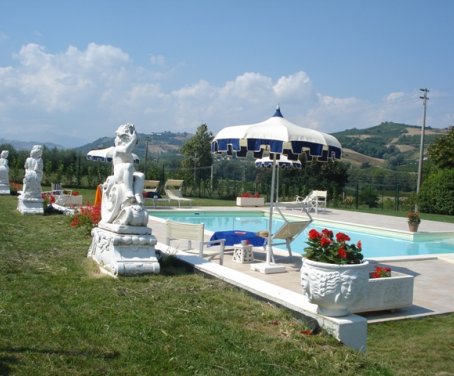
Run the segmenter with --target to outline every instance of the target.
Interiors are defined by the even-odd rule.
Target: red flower
[[[330,238],[334,237],[333,236],[333,232],[332,231],[325,228],[325,229],[322,230],[322,234],[327,237]]]
[[[321,238],[321,234],[315,229],[311,229],[308,234],[309,239],[312,240],[316,240],[320,238]]]
[[[320,245],[323,247],[329,246],[332,243],[330,239],[326,237],[322,237],[320,241]]]
[[[310,260],[327,263],[338,264],[359,264],[362,262],[363,258],[361,251],[362,244],[359,240],[356,245],[347,243],[351,240],[349,236],[342,232],[337,233],[335,237],[333,235],[333,231],[325,228],[320,232],[314,229],[310,230],[308,233],[308,240],[306,243],[309,245],[305,249],[304,257]]]
[[[345,249],[341,247],[340,249],[339,247],[338,253],[339,257],[343,258],[341,259],[346,259],[347,257],[347,253]]]
[[[370,278],[376,278],[391,277],[391,268],[387,267],[383,267],[377,266],[374,271],[369,274]]]
[[[340,232],[336,234],[336,240],[339,242],[343,242],[350,241],[350,237],[347,235],[341,232]]]
[[[357,243],[357,248],[360,250],[362,250],[362,243],[360,239]]]

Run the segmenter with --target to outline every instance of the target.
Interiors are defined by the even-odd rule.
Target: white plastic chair
[[[206,258],[211,261],[214,257],[219,256],[220,260],[219,262],[222,266],[225,247],[225,239],[219,239],[211,241],[205,241],[204,224],[196,224],[177,222],[169,220],[166,223],[166,243],[169,247],[173,241],[180,241],[176,247],[178,250],[197,255],[202,258]],[[197,243],[196,247],[193,246],[193,242]]]

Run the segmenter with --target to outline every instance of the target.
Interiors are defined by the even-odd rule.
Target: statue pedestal
[[[9,184],[6,184],[0,183],[0,195],[10,195],[10,188]]]
[[[17,210],[22,214],[39,214],[43,215],[44,213],[44,203],[43,205],[44,200],[40,198],[23,198],[22,196],[18,196],[18,203]]]
[[[151,233],[151,229],[143,226],[135,226],[119,225],[100,222],[98,227],[92,229],[92,242],[87,256],[95,260],[100,266],[103,271],[112,276],[122,275],[126,276],[144,274],[158,274],[160,271],[160,266],[155,253],[156,238]]]

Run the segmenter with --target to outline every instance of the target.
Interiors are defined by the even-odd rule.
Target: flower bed
[[[236,205],[239,206],[250,206],[255,207],[260,206],[264,206],[264,198],[262,197],[237,197],[236,201]]]
[[[367,312],[385,310],[393,310],[407,307],[412,305],[413,297],[414,278],[413,276],[401,273],[395,271],[391,271],[391,277],[371,278],[368,280],[367,293],[351,307],[351,312],[357,313],[360,312]]]

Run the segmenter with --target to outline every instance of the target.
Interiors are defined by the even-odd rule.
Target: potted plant
[[[411,211],[407,213],[407,214],[409,229],[410,232],[417,232],[418,228],[419,225],[421,221],[420,217],[419,212],[415,211]]]
[[[259,193],[251,194],[253,193],[247,192],[243,192],[238,198],[237,196],[236,205],[239,206],[255,206],[253,207],[260,206],[264,206],[264,198],[260,197]]]
[[[329,316],[344,316],[351,312],[350,307],[366,294],[369,275],[369,263],[363,259],[361,240],[354,244],[348,243],[351,237],[339,231],[335,236],[331,230],[325,229],[320,232],[313,228],[309,233],[301,270],[301,282],[304,293],[311,303],[318,304],[318,313]]]
[[[393,310],[407,307],[412,305],[413,299],[414,276],[395,271],[388,267],[382,266],[377,266],[369,273],[369,277],[367,290],[367,294],[353,304],[350,308],[352,312],[370,312],[384,310]]]

